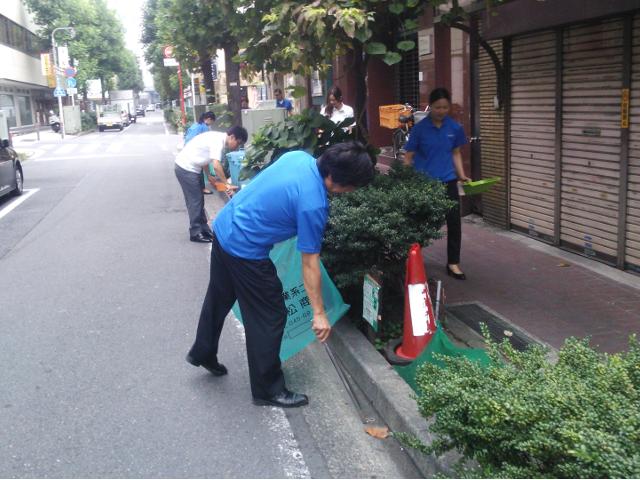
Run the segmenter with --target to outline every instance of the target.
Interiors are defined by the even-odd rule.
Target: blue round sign
[[[77,84],[77,81],[73,78],[67,78],[66,80],[66,84],[68,88],[75,88]]]

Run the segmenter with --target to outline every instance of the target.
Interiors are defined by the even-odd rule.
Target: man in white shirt
[[[219,180],[226,185],[227,193],[230,193],[230,187],[228,183],[221,164],[222,155],[225,145],[231,151],[235,151],[244,145],[248,137],[247,130],[237,125],[232,127],[225,133],[212,131],[203,133],[193,138],[177,156],[174,169],[177,178],[182,188],[185,199],[190,221],[190,238],[191,242],[210,243],[213,237],[212,230],[208,224],[204,208],[204,196],[200,180],[204,167],[211,164]],[[210,184],[215,184],[215,179],[207,166],[206,170]]]

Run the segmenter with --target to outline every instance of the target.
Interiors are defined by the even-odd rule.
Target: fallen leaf
[[[503,331],[504,335],[508,337],[512,337],[513,336],[513,332],[506,330]]]
[[[561,267],[570,267],[570,265],[569,264],[561,263],[556,266]]]
[[[365,429],[366,433],[376,438],[387,438],[388,436],[388,427],[380,427],[372,426]]]

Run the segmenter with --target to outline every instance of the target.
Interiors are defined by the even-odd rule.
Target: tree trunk
[[[356,88],[355,106],[356,124],[356,138],[366,146],[370,143],[367,120],[367,84],[366,79],[368,59],[368,55],[363,55],[363,44],[355,39],[353,42],[354,58],[354,64]]]
[[[105,83],[103,78],[101,77],[98,79],[100,80],[102,97],[102,105],[105,105],[106,98],[105,95]]]
[[[211,55],[200,55],[200,65],[203,75],[206,93],[206,104],[216,103],[215,88],[213,79],[212,68],[211,64],[212,60]]]
[[[238,47],[237,43],[229,43],[224,45],[226,74],[228,97],[228,107],[231,112],[233,117],[231,123],[234,125],[241,125],[241,120],[240,113],[241,109],[240,94],[240,65],[231,59],[238,54]]]

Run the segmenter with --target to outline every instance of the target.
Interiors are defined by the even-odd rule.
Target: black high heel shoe
[[[459,274],[454,272],[450,269],[449,265],[446,266],[447,273],[448,275],[453,276],[454,279],[459,280],[465,280],[466,278],[465,274],[463,273]]]

